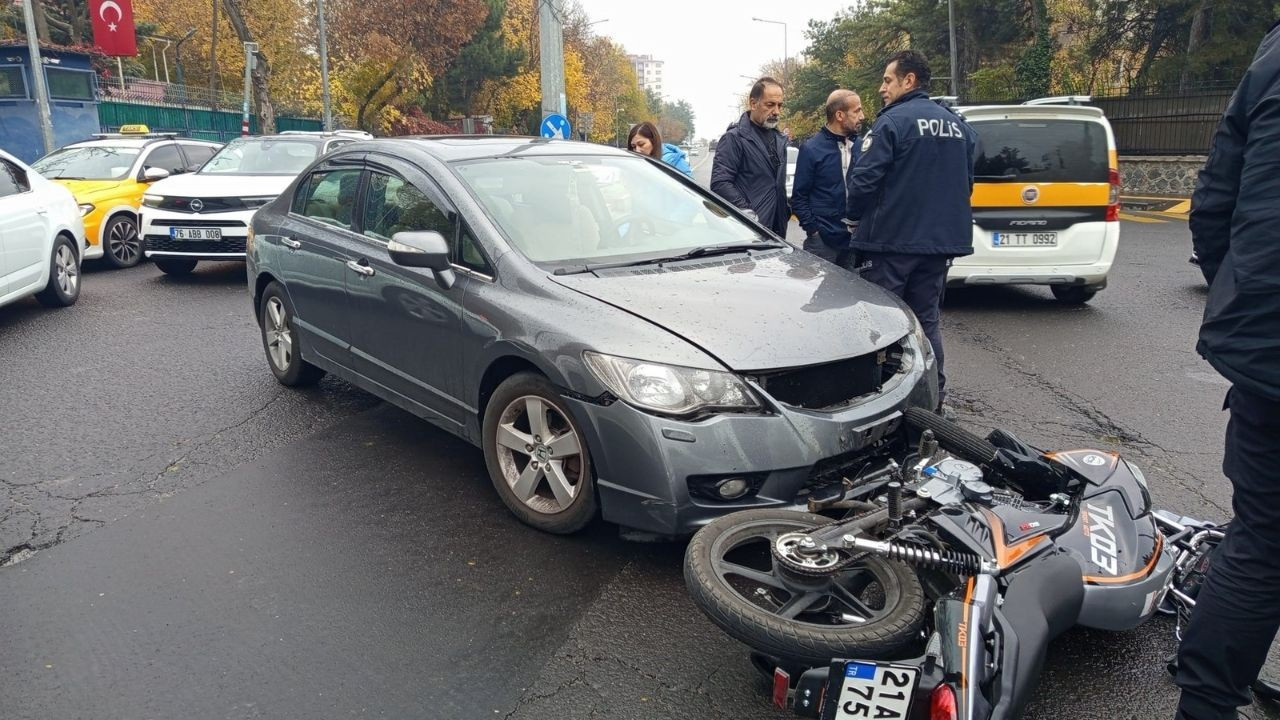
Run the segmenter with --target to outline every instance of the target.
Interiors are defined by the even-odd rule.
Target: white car
[[[0,150],[0,307],[33,294],[41,304],[51,307],[63,307],[75,304],[80,292],[80,268],[85,239],[84,227],[79,206],[69,190],[44,178],[11,155]]]
[[[788,201],[791,197],[798,160],[799,148],[788,145],[786,149],[786,173],[785,188]]]
[[[372,137],[367,133],[355,131],[327,132],[287,132],[276,135],[244,137],[231,141],[195,173],[168,178],[152,185],[142,197],[141,221],[145,253],[162,272],[175,275],[190,273],[200,260],[241,260],[245,258],[247,232],[253,213],[285,190],[299,173],[321,155],[340,145]]]
[[[1002,284],[1046,285],[1060,302],[1076,305],[1086,303],[1105,287],[1119,244],[1120,181],[1114,132],[1100,109],[1080,104],[1090,99],[1080,96],[1034,100],[1022,105],[962,107],[956,109],[975,131],[977,142],[972,198],[973,216],[973,254],[955,260],[947,276],[948,286],[969,286]]]

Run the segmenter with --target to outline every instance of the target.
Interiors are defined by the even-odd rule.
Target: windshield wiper
[[[783,247],[783,245],[769,241],[759,241],[755,242],[705,246],[694,248],[683,254],[630,261],[568,266],[556,268],[552,274],[558,276],[596,272],[596,271],[665,263],[715,255],[728,254],[759,249]]]
[[[1016,174],[1007,174],[1003,175],[975,175],[974,180],[1001,180],[1014,179],[1019,176]]]

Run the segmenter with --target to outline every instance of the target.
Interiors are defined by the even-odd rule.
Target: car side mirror
[[[153,182],[167,178],[172,174],[169,171],[163,168],[155,167],[146,167],[143,172],[143,179],[148,182]]]
[[[407,267],[423,268],[432,270],[436,281],[446,291],[454,285],[456,277],[452,267],[448,243],[440,233],[432,231],[396,232],[387,247],[388,253],[396,264]]]

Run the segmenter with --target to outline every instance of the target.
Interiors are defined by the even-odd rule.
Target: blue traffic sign
[[[540,133],[542,137],[552,139],[568,139],[572,138],[570,122],[566,117],[560,114],[551,114],[544,119],[540,127]]]

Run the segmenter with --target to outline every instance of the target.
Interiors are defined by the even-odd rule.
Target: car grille
[[[152,221],[153,223],[171,227],[246,227],[246,223],[239,220],[190,219],[177,219],[159,218]]]
[[[203,205],[199,212],[214,212],[245,209],[245,205],[242,199],[237,197],[220,197],[206,198],[198,198]],[[195,212],[190,207],[190,203],[197,198],[179,197],[165,197],[159,204],[158,208],[183,212]]]
[[[244,254],[246,250],[245,238],[225,238],[219,241],[209,240],[202,241],[184,240],[175,240],[166,235],[147,235],[145,238],[146,250],[156,252],[211,253],[229,253]]]
[[[792,369],[758,374],[754,379],[774,399],[789,406],[811,410],[833,410],[851,404],[858,399],[877,392],[901,367],[903,345],[899,342],[879,351],[835,362]]]

